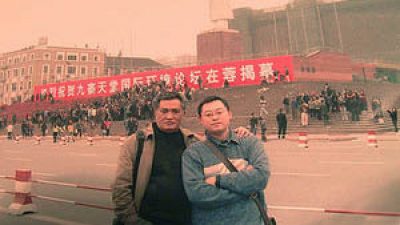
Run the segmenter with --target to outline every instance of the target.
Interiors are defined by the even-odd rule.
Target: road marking
[[[296,176],[313,177],[328,177],[331,175],[327,174],[320,174],[304,173],[298,173],[282,172],[273,172],[270,174],[277,176]]]
[[[117,164],[95,164],[96,166],[100,166],[109,167],[116,168],[117,166]]]
[[[32,219],[53,224],[64,225],[89,225],[89,224],[70,221],[53,217],[41,215],[35,214],[25,214],[22,218],[28,217]],[[4,208],[0,207],[0,213],[7,214],[8,214],[8,210]]]
[[[7,158],[3,158],[7,160],[18,161],[22,161],[29,162],[34,161],[32,159],[20,158],[13,158],[5,157]]]
[[[18,154],[25,153],[23,151],[15,150],[4,150],[5,153],[13,153]]]
[[[339,164],[356,165],[383,165],[384,163],[385,162],[377,161],[363,161],[365,162],[357,161],[321,161],[318,163],[325,164]]]
[[[76,156],[85,157],[94,157],[98,155],[94,153],[80,153],[70,152],[69,154]]]
[[[52,173],[38,172],[33,172],[33,175],[41,176],[50,177],[56,177],[57,175]]]

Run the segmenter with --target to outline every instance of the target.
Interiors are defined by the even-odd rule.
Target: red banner
[[[36,86],[34,90],[35,95],[38,94],[51,93],[55,99],[62,99],[83,98],[105,96],[109,96],[132,87],[136,84],[149,84],[153,80],[158,81],[163,80],[168,84],[174,83],[182,85],[186,82],[189,87],[198,89],[200,81],[203,87],[208,88],[218,88],[222,87],[225,80],[228,80],[230,86],[252,85],[259,85],[263,79],[267,79],[270,83],[278,79],[274,74],[274,71],[278,71],[286,81],[293,81],[293,56],[280,56],[276,57],[228,62],[224,63],[180,68],[175,68],[122,75],[107,77],[102,77],[94,79],[73,81]]]

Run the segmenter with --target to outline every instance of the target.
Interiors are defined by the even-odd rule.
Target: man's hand
[[[234,130],[234,131],[237,135],[240,139],[241,138],[251,136],[252,134],[249,130],[244,127],[239,127],[235,129]]]
[[[205,181],[207,184],[215,186],[216,184],[216,177],[214,176],[210,177],[209,177],[205,179]]]
[[[216,176],[211,176],[213,177],[209,177],[205,179],[205,183],[206,183],[210,185],[216,186]],[[249,166],[246,166],[242,168],[238,168],[237,167],[238,171],[247,170],[245,171],[250,171],[254,169],[255,168],[251,165],[247,165]]]

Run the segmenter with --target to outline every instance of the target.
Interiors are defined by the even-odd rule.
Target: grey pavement
[[[298,147],[297,136],[288,136],[288,140],[277,140],[275,135],[270,135],[265,147],[270,159],[270,165],[272,173],[266,192],[271,215],[277,217],[279,225],[331,225],[335,224],[392,225],[400,225],[400,217],[384,217],[347,214],[331,214],[320,211],[322,209],[334,209],[379,212],[400,212],[400,200],[398,193],[400,189],[399,165],[400,151],[398,147],[400,140],[398,135],[389,133],[378,136],[378,148],[368,147],[366,134],[346,135],[309,135],[308,149]],[[33,179],[37,179],[109,188],[115,172],[119,148],[118,136],[110,140],[95,139],[94,146],[89,146],[84,139],[65,146],[51,143],[51,139],[47,138],[39,145],[35,145],[33,139],[21,140],[18,145],[3,138],[0,141],[0,175],[14,176],[16,169],[32,169]],[[70,204],[37,199],[32,199],[39,209],[37,213],[18,216],[7,214],[7,209],[13,200],[13,195],[0,193],[0,225],[20,225],[31,224],[44,225],[53,224],[84,225],[111,224],[112,212],[108,210],[91,208]],[[73,201],[111,207],[111,194],[107,192],[33,183],[32,194],[60,198]],[[0,178],[0,189],[14,191],[14,181]]]

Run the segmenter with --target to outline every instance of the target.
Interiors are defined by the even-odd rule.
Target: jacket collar
[[[147,124],[145,129],[143,129],[143,133],[144,133],[145,140],[151,139],[154,135],[154,130],[152,124],[154,123],[151,123]],[[190,130],[185,128],[180,128],[180,130],[185,138],[191,138],[195,137],[199,139],[198,135]]]

